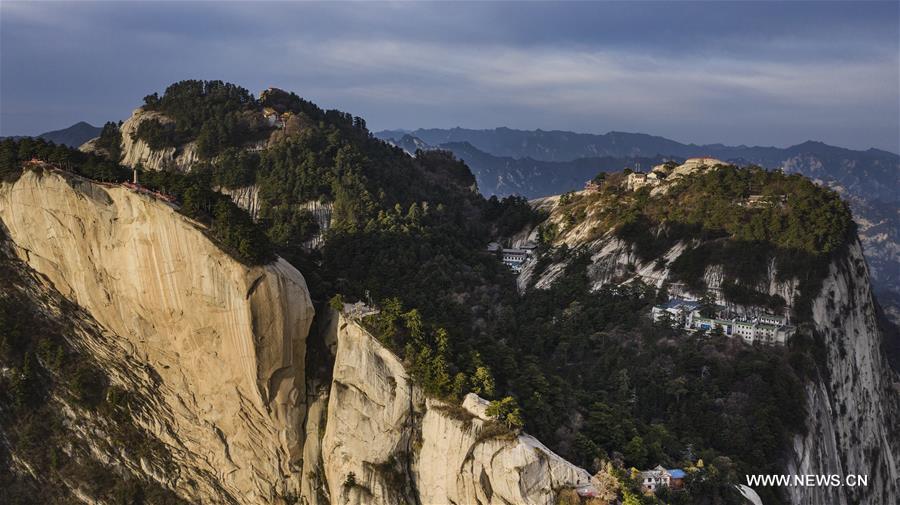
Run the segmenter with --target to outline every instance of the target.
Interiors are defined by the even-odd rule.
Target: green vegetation
[[[818,291],[831,259],[842,251],[856,231],[849,208],[835,192],[819,186],[799,175],[768,171],[755,167],[743,169],[727,166],[694,174],[672,185],[666,194],[650,196],[650,187],[631,192],[623,189],[621,174],[610,174],[598,194],[573,196],[563,203],[560,211],[569,218],[565,223],[570,226],[590,217],[598,233],[611,229],[621,238],[633,244],[636,254],[645,259],[657,258],[678,242],[703,241],[673,262],[671,269],[675,279],[698,291],[703,289],[703,273],[709,265],[722,265],[730,282],[725,294],[733,301],[741,303],[752,302],[777,309],[787,301],[769,298],[756,292],[756,285],[765,279],[773,261],[779,280],[799,279],[801,298],[793,302],[799,318],[807,316],[810,300]]]
[[[506,436],[523,426],[560,454],[591,469],[598,461],[614,461],[625,503],[656,503],[638,492],[623,468],[662,465],[691,469],[684,498],[666,497],[668,503],[728,503],[723,491],[742,473],[777,473],[784,448],[805,421],[803,379],[812,366],[810,344],[800,337],[787,350],[756,348],[710,335],[686,334],[665,325],[652,326],[644,314],[666,294],[639,284],[593,291],[586,273],[589,258],[565,247],[550,248],[560,235],[589,219],[597,224],[596,234],[612,229],[646,259],[656,258],[680,241],[692,242],[691,248],[670,266],[676,278],[701,291],[705,267],[720,263],[726,273],[725,294],[729,299],[778,308],[787,302],[755,290],[773,261],[781,278],[799,277],[803,296],[813,296],[830,259],[841,252],[853,231],[848,210],[836,195],[794,175],[728,168],[692,176],[661,197],[622,190],[622,173],[596,179],[602,188],[594,194],[565,194],[560,201],[564,219],[539,225],[543,264],[569,258],[568,267],[550,289],[517,293],[514,277],[484,246],[543,220],[521,198],[483,199],[474,191],[475,179],[463,163],[443,151],[417,152],[414,158],[373,138],[360,118],[338,111],[325,111],[291,93],[268,91],[257,101],[240,88],[215,82],[185,81],[146,99],[148,109],[163,113],[175,123],[148,126],[147,140],[166,145],[203,136],[204,163],[187,175],[169,172],[142,173],[144,184],[178,198],[183,213],[209,225],[209,233],[230,252],[248,263],[268,262],[276,252],[302,270],[314,297],[339,311],[346,303],[364,299],[381,310],[363,322],[384,345],[396,352],[428,395],[454,402],[470,391],[492,400],[490,413],[498,418],[481,435]],[[70,169],[99,180],[125,180],[129,174],[113,162],[72,154],[53,145],[3,143],[0,147],[0,177],[16,178],[25,159],[63,157]],[[259,187],[259,219],[257,223],[210,187],[240,188],[253,184]],[[321,230],[307,207],[312,201],[330,205],[334,212],[321,249],[309,251],[302,244]],[[264,106],[290,117],[277,133],[256,123]],[[271,135],[266,149],[255,153],[236,148],[258,136]],[[88,373],[74,380],[85,391],[96,390],[99,378]],[[761,204],[741,205],[751,195],[765,195]],[[766,503],[782,503],[775,493],[762,497]],[[80,401],[98,401],[88,393]]]
[[[489,198],[482,218],[486,221],[496,223],[495,234],[501,236],[510,236],[528,227],[535,226],[546,219],[546,214],[537,212],[530,207],[526,198],[519,196],[511,196],[499,199],[494,195]]]
[[[259,113],[257,101],[247,90],[238,86],[220,81],[186,80],[173,84],[166,89],[162,97],[155,93],[144,97],[144,110],[160,112],[175,122],[165,122],[155,119],[143,121],[137,128],[136,137],[145,141],[153,149],[177,146],[191,140],[196,140],[199,155],[204,158],[211,158],[227,147],[239,146],[251,140],[266,129],[264,120]]]
[[[495,373],[499,391],[511,393],[522,406],[528,431],[572,461],[591,469],[595,460],[610,460],[626,467],[650,468],[660,463],[667,467],[689,467],[700,458],[711,463],[724,456],[738,473],[778,471],[782,451],[794,434],[803,431],[805,418],[802,369],[809,360],[807,348],[800,342],[788,349],[753,348],[731,340],[654,325],[643,316],[663,294],[641,285],[591,291],[586,269],[590,258],[576,255],[564,275],[548,290],[529,290],[492,330],[493,342],[479,346],[485,361]],[[766,503],[780,503],[778,496],[763,497]],[[704,494],[698,489],[695,502]]]
[[[157,118],[143,120],[132,134],[133,140],[143,140],[153,150],[159,150],[177,146],[188,141],[189,137],[184,133],[179,134],[175,129],[175,124],[170,122],[164,123]]]
[[[211,176],[208,172],[199,171],[189,174],[183,174],[176,172],[145,172],[141,177],[142,185],[173,196],[180,202],[179,212],[208,226],[207,233],[221,245],[224,250],[240,261],[251,265],[268,263],[274,259],[274,247],[263,229],[255,223],[246,212],[235,205],[229,197],[212,190]]]
[[[233,203],[230,198],[212,190],[212,176],[208,171],[198,170],[190,175],[174,172],[144,172],[141,177],[142,186],[175,197],[180,204],[179,212],[206,225],[208,235],[219,243],[221,247],[237,259],[247,264],[263,264],[274,260],[274,246],[263,228],[254,223],[248,214]],[[130,170],[106,158],[39,140],[27,139],[16,141],[6,139],[0,143],[0,179],[7,181],[16,180],[25,168],[25,162],[32,159],[44,161],[96,181],[120,183],[129,181],[132,175]]]
[[[499,400],[495,400],[490,403],[488,408],[486,414],[495,418],[500,422],[504,423],[509,429],[520,429],[524,424],[521,411],[515,399],[510,395]]]
[[[120,125],[112,122],[107,122],[104,126],[99,137],[96,142],[96,148],[106,152],[110,160],[114,162],[119,162],[122,156],[121,145],[122,138],[121,136]]]
[[[186,504],[172,492],[146,476],[119,466],[110,466],[95,454],[89,444],[129,459],[139,466],[141,458],[164,465],[170,461],[169,449],[133,421],[133,415],[141,411],[144,399],[117,386],[112,386],[102,366],[89,354],[70,345],[66,334],[87,328],[74,328],[70,321],[52,319],[36,306],[37,300],[28,292],[34,280],[20,273],[25,266],[4,254],[0,259],[0,366],[4,371],[0,377],[0,433],[5,442],[0,445],[0,486],[5,504],[82,503],[69,490],[68,482],[77,482],[82,492],[108,503],[149,503],[163,505]],[[74,431],[85,427],[72,424],[65,413],[74,409],[74,415],[86,418],[88,414],[105,420],[92,427],[90,441]],[[62,303],[60,314],[79,321],[82,316],[76,307]],[[24,471],[12,458],[29,464],[29,472]],[[49,298],[44,296],[40,303],[47,303]]]
[[[227,148],[215,158],[212,170],[213,174],[213,183],[218,186],[231,189],[251,186],[256,182],[255,178],[260,164],[260,154],[236,148]]]
[[[41,139],[24,138],[19,140],[5,139],[0,142],[0,181],[15,181],[22,174],[24,163],[32,159],[42,160],[91,179],[103,182],[122,182],[130,179],[130,171],[122,167],[117,163],[104,158],[81,152],[75,149],[45,141]]]

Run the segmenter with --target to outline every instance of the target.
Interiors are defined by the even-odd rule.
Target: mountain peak
[[[94,126],[84,121],[80,121],[66,128],[52,131],[41,134],[37,137],[59,144],[76,148],[93,138],[98,137],[103,128]]]

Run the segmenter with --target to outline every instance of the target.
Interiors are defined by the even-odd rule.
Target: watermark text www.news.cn
[[[751,487],[864,487],[868,485],[868,476],[855,474],[842,475],[836,474],[823,474],[789,475],[762,474],[758,475],[746,475],[747,485]]]

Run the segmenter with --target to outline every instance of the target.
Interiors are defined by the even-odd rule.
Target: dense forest
[[[264,120],[257,112],[257,101],[245,88],[219,81],[186,80],[173,84],[166,89],[162,97],[155,93],[145,96],[143,110],[162,113],[169,121],[154,119],[144,121],[138,126],[136,137],[146,141],[152,149],[177,146],[189,141],[196,141],[200,157],[211,158],[227,147],[239,146],[251,140],[266,128]]]
[[[236,259],[248,264],[260,264],[274,260],[274,249],[267,235],[248,215],[227,197],[212,190],[211,175],[207,170],[189,174],[174,172],[148,172],[143,174],[141,179],[142,185],[177,199],[179,212],[208,226],[207,234]],[[36,159],[95,181],[118,183],[131,181],[133,171],[110,159],[38,139],[25,138],[18,141],[7,139],[0,141],[0,181],[15,181],[22,173],[28,161]],[[42,169],[38,166],[30,169]]]
[[[145,99],[145,108],[165,114],[173,122],[153,124],[137,134],[153,146],[170,146],[193,140],[201,144],[204,161],[187,174],[169,171],[142,173],[141,183],[176,198],[181,212],[208,224],[210,236],[243,262],[266,263],[279,254],[301,269],[316,300],[339,307],[346,301],[365,300],[381,311],[364,322],[376,337],[403,358],[409,370],[429,395],[454,402],[470,391],[492,400],[491,410],[507,430],[527,429],[562,455],[593,471],[612,465],[628,503],[656,503],[656,498],[640,496],[629,469],[663,465],[689,469],[688,492],[666,498],[667,503],[728,503],[727,489],[744,470],[776,472],[789,436],[803,428],[802,383],[812,364],[807,340],[799,337],[787,350],[750,347],[715,334],[686,334],[675,328],[650,323],[644,314],[666,294],[641,285],[591,291],[586,272],[589,257],[549,245],[557,235],[589,218],[633,243],[640,254],[649,259],[679,240],[694,238],[722,239],[711,250],[698,246],[671,268],[686,282],[695,282],[704,265],[721,260],[738,281],[732,295],[746,297],[773,245],[783,275],[816,273],[827,257],[841,250],[852,230],[847,209],[838,197],[802,178],[751,169],[728,168],[687,179],[663,198],[651,197],[647,191],[627,192],[610,180],[599,181],[604,189],[589,197],[568,195],[561,206],[568,218],[555,228],[543,226],[543,255],[570,255],[568,269],[550,289],[518,293],[513,275],[485,245],[545,220],[520,197],[482,199],[467,166],[445,151],[417,152],[414,157],[373,137],[362,119],[339,111],[325,111],[293,94],[271,89],[257,99],[241,88],[216,81],[183,81]],[[115,124],[104,127],[106,159],[34,140],[0,142],[0,178],[14,181],[28,158],[39,157],[94,180],[122,182],[131,172],[120,166],[114,148]],[[258,185],[260,206],[257,222],[213,188],[241,186]],[[304,205],[316,201],[333,205],[333,218],[322,248],[309,249],[302,244],[320,229]],[[261,109],[270,107],[289,118],[278,132],[261,121]],[[758,193],[772,197],[776,204],[752,208],[734,203]],[[240,147],[268,135],[266,148],[254,153]],[[769,495],[765,503],[781,503],[781,496]]]

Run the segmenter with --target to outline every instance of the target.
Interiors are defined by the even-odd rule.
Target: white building
[[[670,317],[672,321],[686,327],[690,327],[693,314],[700,306],[700,302],[696,300],[691,300],[674,298],[662,305],[652,307],[651,315],[654,322],[659,322],[666,317]]]
[[[654,322],[659,322],[668,314],[679,325],[690,331],[713,331],[718,330],[728,337],[739,337],[745,342],[749,344],[758,343],[784,345],[793,335],[796,328],[790,325],[788,318],[782,315],[770,314],[763,314],[751,317],[743,317],[724,314],[724,307],[718,307],[718,315],[714,317],[706,317],[699,313],[699,302],[694,300],[675,299],[670,300],[665,304],[654,306],[651,311],[651,316]]]
[[[773,344],[784,345],[793,335],[796,328],[786,323],[786,318],[769,314],[753,318],[742,318],[734,317],[730,318],[716,317],[712,318],[704,317],[696,312],[691,319],[690,324],[685,326],[686,329],[694,331],[710,331],[718,329],[727,337],[738,336],[746,343],[751,344],[758,342],[766,344]],[[773,324],[764,320],[764,318],[769,321],[781,319],[782,324]]]
[[[502,262],[515,272],[520,272],[524,264],[531,255],[532,251],[528,249],[514,248],[503,248],[501,254]]]
[[[537,246],[534,242],[528,241],[516,247],[508,248],[504,248],[497,242],[491,242],[487,245],[486,250],[491,253],[498,254],[504,264],[516,273],[520,272],[528,259],[532,257],[535,253]]]
[[[675,489],[682,489],[686,475],[684,471],[680,469],[666,469],[660,465],[652,469],[640,472],[641,478],[641,486],[644,491],[655,492],[661,487],[669,487]]]
[[[636,191],[646,186],[657,186],[661,181],[658,177],[648,178],[648,174],[641,172],[634,172],[627,175],[625,182],[626,189],[632,191]]]

